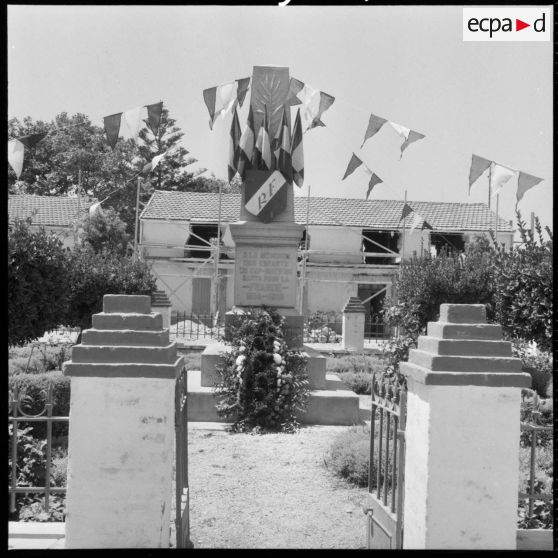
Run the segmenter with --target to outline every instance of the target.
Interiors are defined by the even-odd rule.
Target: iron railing
[[[51,476],[53,441],[52,428],[53,422],[69,422],[69,416],[52,416],[54,401],[52,384],[49,385],[46,395],[45,407],[40,413],[33,415],[27,413],[21,408],[24,401],[24,395],[20,393],[17,388],[9,392],[9,406],[8,419],[12,429],[12,434],[10,438],[10,456],[11,464],[9,476],[9,507],[10,513],[16,513],[16,494],[44,494],[44,508],[48,514],[50,507],[50,494],[66,494],[66,487],[59,487],[51,486]],[[20,438],[20,425],[29,423],[46,423],[46,449],[44,478],[45,486],[30,486],[18,485],[18,453],[20,449],[18,445]]]
[[[171,311],[171,322],[169,331],[171,338],[178,338],[190,340],[198,340],[217,341],[224,335],[224,326],[222,318],[217,314],[203,314]]]
[[[521,444],[522,448],[529,448],[529,473],[527,485],[527,491],[523,490],[519,490],[519,499],[520,503],[526,501],[524,521],[528,524],[533,517],[534,513],[534,505],[536,501],[548,502],[551,508],[554,500],[552,492],[541,492],[539,487],[540,485],[537,478],[537,452],[543,448],[543,446],[553,444],[553,426],[541,424],[541,420],[540,403],[538,395],[533,390],[524,390],[522,393],[522,399],[525,404],[527,398],[531,399],[532,410],[530,414],[529,421],[523,421],[520,423],[521,433]]]

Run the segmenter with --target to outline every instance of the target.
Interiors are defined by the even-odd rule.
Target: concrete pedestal
[[[428,324],[428,336],[419,337],[417,350],[410,350],[409,362],[400,364],[408,383],[405,472],[404,523],[405,527],[403,544],[405,549],[515,549],[517,524],[518,458],[520,427],[520,388],[530,386],[530,375],[521,372],[521,362],[511,357],[511,344],[501,340],[501,326],[486,324],[484,305],[441,305],[440,322]]]
[[[364,346],[365,308],[358,297],[350,297],[347,301],[343,310],[343,324],[342,347],[351,352],[363,353]]]
[[[162,316],[151,312],[151,297],[106,295],[104,299],[103,313],[93,316],[93,329],[83,331],[82,344],[72,348],[72,360],[64,364],[64,374],[72,377],[71,388],[66,529],[65,548],[166,548],[170,542],[170,519],[174,454],[174,399],[176,378],[183,366],[183,358],[177,356],[175,343],[169,343],[168,330],[162,330]]]

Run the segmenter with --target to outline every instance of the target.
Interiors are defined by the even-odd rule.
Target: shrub
[[[292,431],[298,426],[296,414],[305,410],[308,399],[308,379],[306,373],[306,359],[299,351],[288,349],[284,340],[284,319],[273,310],[264,308],[261,312],[251,311],[245,314],[237,326],[232,328],[232,340],[229,344],[230,350],[223,355],[224,363],[216,367],[220,377],[214,391],[220,402],[216,406],[219,415],[233,421],[232,429],[237,431],[256,430],[275,430]]]
[[[130,235],[126,233],[126,224],[120,218],[114,208],[110,207],[105,209],[100,207],[96,211],[93,216],[86,215],[82,222],[82,226],[83,230],[81,238],[82,243],[89,245],[97,253],[103,252],[121,256],[130,255],[128,246],[130,241]]]
[[[19,345],[39,337],[47,330],[55,328],[64,320],[68,304],[68,292],[67,254],[60,239],[53,234],[46,233],[44,229],[34,232],[30,229],[31,219],[25,221],[16,220],[8,233],[8,291],[9,295],[8,316],[8,345]]]
[[[353,391],[358,394],[371,394],[371,378],[372,372],[380,370],[380,361],[376,356],[370,355],[349,355],[351,356],[327,357],[326,366],[327,371],[335,374]]]
[[[549,240],[544,240],[539,220],[534,219],[538,239],[526,227],[518,210],[517,215],[518,227],[523,243],[519,248],[507,250],[499,248],[495,259],[494,270],[494,283],[496,319],[503,327],[508,336],[513,338],[517,337],[536,342],[543,350],[551,350],[553,329],[552,322],[553,292],[553,239],[551,231],[546,227]]]
[[[335,474],[351,483],[361,487],[368,486],[368,481],[370,450],[370,431],[368,427],[358,426],[354,426],[344,432],[337,435],[325,457],[324,461],[327,468]]]
[[[54,370],[61,370],[62,364],[71,358],[71,349],[70,345],[42,345],[34,346],[30,344],[20,347],[13,347],[9,349],[9,375],[23,373],[38,374]]]
[[[156,288],[156,282],[148,265],[143,261],[106,253],[95,253],[92,247],[77,247],[70,255],[70,270],[68,287],[70,294],[70,301],[66,324],[84,329],[91,327],[91,315],[102,311],[102,303],[104,294],[139,294],[150,295]]]
[[[532,381],[532,389],[541,397],[546,397],[553,372],[553,363],[552,354],[548,351],[541,350],[535,342],[528,343],[524,340],[518,339],[512,343],[512,353],[514,357],[520,358],[522,362],[523,370],[531,375]]]

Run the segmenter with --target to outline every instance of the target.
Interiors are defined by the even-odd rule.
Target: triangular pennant
[[[286,103],[289,106],[295,106],[303,103],[298,97],[298,93],[304,89],[305,84],[296,78],[290,77],[289,90]]]
[[[104,127],[107,138],[108,143],[113,150],[117,141],[120,130],[122,113],[118,113],[105,117],[104,118]]]
[[[163,107],[163,102],[161,101],[158,103],[147,105],[148,118],[147,116],[148,125],[154,135],[158,136],[158,132],[162,113]]]
[[[410,129],[406,127],[396,123],[389,121],[390,124],[401,137],[405,140],[407,140],[411,131]]]
[[[236,80],[237,84],[237,98],[239,106],[242,107],[246,95],[249,88],[251,78],[250,77],[246,78],[243,78]]]
[[[230,147],[229,151],[228,174],[229,183],[230,181],[231,183],[237,171],[239,155],[239,142],[241,134],[239,119],[237,111],[235,107],[232,120],[230,134]]]
[[[388,119],[381,118],[371,113],[368,125],[363,142],[361,148],[367,140],[378,132]]]
[[[497,195],[501,190],[504,184],[517,174],[517,171],[496,163],[492,161],[491,168],[491,173],[490,178],[492,190],[492,196]]]
[[[304,178],[304,165],[303,142],[303,138],[302,125],[300,113],[300,108],[298,108],[292,135],[290,153],[291,153],[292,175],[294,183],[300,188],[303,184]]]
[[[516,206],[522,198],[526,191],[540,183],[543,179],[520,171],[519,173],[516,197]]]
[[[140,127],[142,120],[142,114],[146,107],[136,107],[136,108],[125,111],[122,115],[123,120],[126,127],[131,138],[136,138],[139,134]]]
[[[404,150],[412,143],[425,137],[424,135],[415,131],[411,130],[410,130],[407,136],[407,137],[401,146],[401,154],[400,158],[401,158]]]
[[[423,231],[425,229],[433,230],[433,228],[425,219],[422,226]]]
[[[8,142],[8,161],[15,173],[18,180],[20,178],[23,166],[24,156],[24,145],[17,139],[13,139]]]
[[[359,158],[353,153],[346,170],[344,175],[342,179],[343,180],[348,176],[354,172],[359,166],[363,164],[362,160]]]
[[[404,205],[400,219],[400,221],[404,219],[413,212],[413,210],[406,202]]]
[[[207,89],[203,90],[203,95],[204,101],[207,107],[210,117],[209,122],[209,126],[212,131],[214,121],[216,101],[217,87],[212,87]]]
[[[413,221],[412,219],[410,233],[412,234],[415,228],[424,223],[424,220],[422,216],[416,212],[414,212]]]
[[[40,141],[48,135],[48,132],[42,132],[17,138],[24,146],[28,148],[32,148]]]
[[[368,199],[371,192],[374,186],[378,184],[383,182],[383,180],[378,177],[375,173],[372,173],[372,175],[369,181],[366,195],[366,199]]]
[[[325,127],[325,124],[321,120],[321,116],[333,103],[335,99],[334,97],[324,92],[320,91],[320,98],[318,110],[317,114],[309,125],[309,129],[319,126]]]
[[[93,203],[89,208],[89,217],[92,218],[98,211],[100,207],[102,202],[95,202],[97,203]]]
[[[491,165],[491,161],[482,157],[473,154],[472,157],[469,175],[469,192],[472,185]]]

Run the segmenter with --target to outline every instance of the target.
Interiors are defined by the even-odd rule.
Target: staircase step
[[[168,364],[175,363],[177,356],[176,341],[164,347],[150,346],[141,346],[83,345],[77,345],[72,348],[72,362],[77,363],[144,363],[153,364],[157,363]]]
[[[507,341],[485,340],[474,340],[470,339],[466,340],[456,339],[442,339],[424,336],[419,336],[418,341],[418,349],[427,352],[440,355],[469,356],[512,356],[511,343]]]
[[[502,330],[500,325],[496,324],[459,324],[435,322],[428,322],[427,331],[429,336],[444,339],[458,339],[481,340],[502,340]]]
[[[162,314],[152,312],[148,314],[134,313],[103,313],[105,312],[92,315],[92,325],[94,329],[101,330],[146,330],[151,331],[162,330]]]
[[[481,357],[437,355],[416,349],[411,349],[409,353],[409,363],[417,365],[432,371],[479,372],[522,372],[522,366],[520,359],[504,357]]]
[[[156,331],[134,330],[106,330],[89,329],[82,332],[82,343],[85,345],[102,345],[125,346],[167,346],[169,343],[169,330]]]

